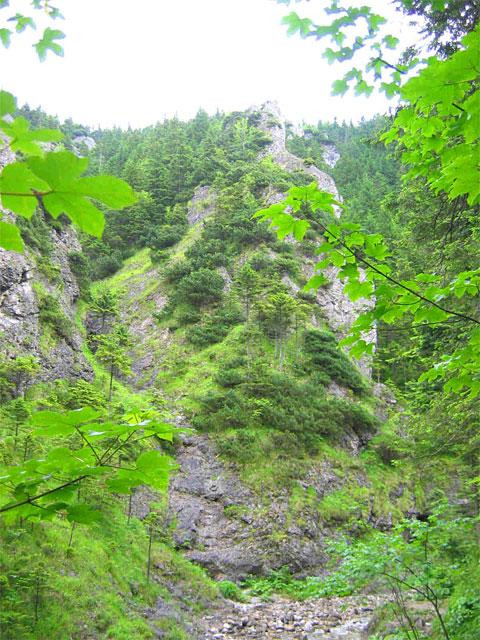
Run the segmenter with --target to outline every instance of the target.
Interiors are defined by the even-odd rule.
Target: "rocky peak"
[[[333,178],[313,165],[307,166],[304,161],[288,151],[286,147],[286,128],[285,119],[281,113],[279,106],[276,102],[267,102],[258,107],[251,107],[248,112],[259,116],[258,128],[271,136],[272,141],[268,147],[262,152],[262,157],[271,156],[275,162],[288,171],[301,170],[311,175],[313,179],[317,182],[319,188],[332,193],[338,200],[340,197]]]

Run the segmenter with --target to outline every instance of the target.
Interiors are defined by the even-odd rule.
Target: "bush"
[[[300,453],[316,453],[323,437],[337,438],[351,429],[361,437],[377,429],[377,419],[364,409],[343,399],[327,397],[315,382],[300,382],[283,373],[263,371],[257,376],[253,370],[246,375],[240,368],[228,368],[224,366],[217,375],[216,381],[223,386],[224,390],[201,397],[202,408],[193,421],[195,427],[222,432],[238,429],[238,436],[223,436],[219,446],[223,454],[238,461],[244,461],[244,449],[249,446],[250,429],[259,429],[270,434],[270,440],[280,452],[291,455],[293,449]],[[245,442],[240,442],[243,434],[248,434]]]
[[[92,278],[96,280],[106,278],[117,272],[122,266],[122,256],[118,252],[114,252],[110,255],[102,255],[96,260],[94,262],[92,266]]]
[[[214,379],[217,384],[221,386],[226,388],[233,387],[242,383],[246,380],[245,373],[239,369],[231,369],[221,368],[218,372]]]
[[[287,255],[281,255],[274,260],[272,266],[274,272],[280,274],[280,275],[287,274],[294,278],[298,277],[300,274],[300,267],[298,262],[293,256]]]
[[[39,312],[39,319],[41,324],[50,326],[59,337],[68,341],[71,337],[72,327],[71,321],[66,317],[57,298],[50,294],[40,289],[37,289],[37,293]]]
[[[182,304],[176,308],[175,317],[176,322],[181,326],[187,325],[194,324],[200,321],[201,316],[198,310],[194,307],[190,305],[186,304]]]
[[[175,283],[179,281],[183,278],[191,273],[192,269],[191,264],[187,260],[183,259],[177,259],[166,266],[163,272],[163,277],[170,283]]]
[[[62,284],[62,280],[60,267],[52,262],[49,256],[38,256],[36,262],[38,270],[49,282],[57,285]]]
[[[68,255],[69,266],[77,281],[80,291],[80,296],[85,299],[88,299],[91,279],[91,271],[89,262],[86,256],[81,252],[70,252]]]
[[[189,341],[194,345],[202,347],[219,342],[227,336],[232,326],[242,322],[243,318],[240,309],[232,306],[233,307],[221,308],[214,313],[206,317],[201,325],[192,328],[188,335]]]
[[[153,265],[154,264],[159,264],[166,261],[167,260],[169,256],[169,252],[167,250],[161,249],[155,249],[151,248],[150,251],[150,259]]]
[[[218,272],[211,269],[202,268],[183,277],[178,286],[175,296],[178,302],[187,302],[195,306],[200,306],[217,302],[221,300],[223,293],[224,282],[222,277]]]
[[[106,406],[106,398],[104,393],[100,391],[92,384],[82,379],[80,379],[68,387],[67,398],[65,403],[67,408],[72,409],[79,409],[84,407],[103,408]]]
[[[340,385],[349,388],[356,393],[361,394],[367,392],[367,387],[361,375],[355,368],[353,364],[338,346],[335,336],[330,333],[317,330],[310,330],[305,333],[304,340],[304,352],[307,357],[307,362],[305,368],[307,372],[311,373],[319,370],[328,376]]]
[[[147,244],[151,249],[158,250],[165,249],[174,245],[182,238],[186,230],[186,226],[177,224],[175,225],[164,225],[156,228],[149,239]]]
[[[219,590],[222,596],[225,598],[239,602],[245,602],[246,600],[245,596],[240,588],[234,583],[228,580],[224,580],[218,583]]]

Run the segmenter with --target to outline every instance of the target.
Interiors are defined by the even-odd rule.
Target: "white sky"
[[[339,119],[354,120],[388,110],[391,103],[378,96],[367,99],[348,95],[342,98],[330,96],[332,81],[344,73],[343,67],[328,64],[321,56],[321,44],[309,39],[301,40],[298,36],[288,37],[280,19],[292,9],[309,16],[315,12],[315,2],[296,4],[289,8],[268,0],[58,0],[52,3],[61,9],[66,19],[51,25],[66,32],[64,59],[48,54],[46,63],[39,63],[30,46],[29,35],[14,36],[10,50],[0,49],[1,85],[32,107],[41,106],[49,113],[94,126],[145,126],[175,114],[184,119],[192,117],[201,106],[211,114],[218,108],[223,111],[240,110],[267,100],[277,100],[287,118],[295,122]],[[15,12],[25,0],[10,0],[11,7],[1,11],[2,23],[8,11]],[[365,3],[378,6],[381,13],[388,9],[387,0]],[[402,27],[397,19],[396,27],[390,30],[396,36]]]

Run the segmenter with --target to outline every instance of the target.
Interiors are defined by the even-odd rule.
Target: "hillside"
[[[324,239],[320,220],[311,213],[304,239],[291,234],[281,240],[270,226],[253,218],[255,212],[283,200],[289,189],[313,184],[346,204],[327,213],[329,223],[364,221],[374,233],[399,227],[386,213],[371,219],[365,213],[401,195],[397,161],[368,141],[384,124],[378,120],[358,126],[320,125],[292,133],[272,102],[241,112],[209,116],[203,111],[187,124],[175,119],[139,131],[95,130],[68,125],[65,145],[90,158],[92,177],[105,169],[129,180],[141,195],[135,205],[108,213],[102,240],[78,232],[63,218],[53,222],[45,215],[21,223],[27,248],[24,255],[0,250],[0,326],[6,339],[1,345],[2,445],[3,466],[16,465],[19,475],[5,475],[1,537],[0,629],[2,640],[57,638],[94,639],[164,638],[168,640],[237,638],[395,637],[387,587],[368,575],[390,538],[402,554],[403,527],[437,518],[435,535],[475,581],[471,521],[475,503],[471,460],[466,453],[461,462],[447,450],[422,458],[430,443],[418,440],[415,419],[437,421],[435,405],[422,415],[420,394],[409,394],[409,384],[423,361],[417,357],[408,371],[398,352],[398,337],[385,336],[382,322],[364,333],[365,343],[375,346],[374,354],[352,359],[338,344],[361,313],[372,311],[376,300],[347,297],[336,265],[323,270],[318,288],[307,290]],[[55,478],[55,459],[64,460],[70,450],[93,471],[82,471],[84,483],[48,501]],[[424,597],[406,605],[428,634],[438,628]],[[469,589],[448,575],[455,611],[476,603]],[[445,499],[466,518],[444,520],[437,499]],[[23,109],[25,116],[42,127],[48,119],[44,113]],[[87,407],[95,412],[83,423],[68,422]],[[469,632],[476,619],[466,614],[457,626]],[[423,359],[436,350],[424,337]],[[47,491],[32,499],[40,481]],[[403,269],[412,249],[403,247]]]

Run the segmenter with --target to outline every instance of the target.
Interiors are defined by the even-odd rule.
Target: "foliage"
[[[4,379],[7,383],[2,389],[2,394],[4,393],[7,397],[13,392],[14,396],[25,395],[28,385],[35,376],[40,371],[40,364],[38,360],[35,356],[27,355],[22,356],[17,356],[12,359],[2,358],[0,361],[0,377]]]
[[[88,480],[102,481],[106,490],[128,494],[132,488],[147,483],[160,489],[165,489],[172,464],[170,459],[156,450],[143,451],[131,462],[131,466],[124,468],[115,464],[116,456],[127,455],[131,444],[153,436],[159,439],[171,441],[173,436],[173,428],[152,413],[148,414],[135,413],[124,416],[122,420],[112,421],[104,418],[101,411],[89,407],[66,412],[42,411],[33,414],[29,421],[29,437],[37,447],[37,456],[15,465],[2,468],[4,482],[1,489],[0,514],[47,520],[59,512],[66,513],[68,521],[86,523],[95,522],[98,516],[94,509],[85,503],[79,503],[77,497],[78,486]]]
[[[410,595],[429,602],[435,614],[440,637],[450,639],[454,623],[449,631],[442,609],[443,600],[450,595],[459,577],[465,570],[469,571],[475,552],[475,520],[471,518],[446,516],[445,506],[440,505],[424,520],[405,520],[389,532],[371,531],[367,537],[353,545],[345,542],[336,545],[343,564],[327,581],[334,590],[337,584],[348,584],[357,589],[375,581],[391,591],[394,605],[403,630],[417,638],[415,625],[408,610],[407,600]]]
[[[208,268],[202,268],[183,277],[178,284],[176,292],[176,298],[187,302],[195,306],[200,306],[220,301],[222,297],[223,293],[224,282],[222,277],[218,272]]]
[[[218,583],[218,587],[220,592],[223,597],[232,600],[239,602],[245,602],[246,599],[241,589],[234,583],[228,580],[223,580]]]
[[[36,289],[39,313],[39,319],[41,324],[51,327],[58,337],[69,341],[71,336],[71,322],[66,316],[59,302],[58,298],[39,287]]]
[[[304,336],[304,350],[307,360],[304,366],[307,371],[312,372],[318,369],[340,385],[350,389],[356,393],[362,394],[366,392],[366,385],[359,372],[355,370],[352,364],[342,351],[339,350],[337,342],[333,334],[316,330],[308,330]]]
[[[131,340],[125,327],[121,325],[116,325],[111,332],[95,336],[95,340],[98,346],[96,352],[96,358],[108,369],[110,378],[108,398],[110,402],[112,397],[113,383],[114,375],[124,374],[125,375],[130,372],[130,359],[127,354],[127,349],[131,344]]]
[[[295,600],[303,600],[315,597],[320,597],[326,595],[323,588],[321,579],[311,577],[304,579],[296,579],[291,573],[288,567],[285,566],[280,569],[271,571],[265,576],[250,576],[244,581],[242,585],[247,591],[249,595],[259,597],[263,600],[268,600],[275,594],[283,595]]]
[[[189,342],[197,346],[202,347],[222,341],[228,334],[232,327],[241,322],[243,318],[238,308],[232,305],[224,306],[209,315],[205,317],[201,324],[194,326],[189,330],[188,337]]]
[[[219,448],[224,455],[240,462],[252,461],[258,454],[254,435],[257,431],[265,434],[269,440],[269,446],[282,453],[292,455],[293,450],[299,455],[316,453],[324,436],[339,440],[346,430],[351,429],[361,438],[374,431],[377,423],[373,416],[359,406],[342,399],[326,397],[322,394],[316,377],[310,381],[300,382],[284,373],[272,372],[260,366],[255,370],[232,368],[227,363],[225,368],[220,369],[216,379],[225,389],[219,392],[213,392],[201,398],[201,410],[193,420],[194,426],[223,434],[218,443]]]

